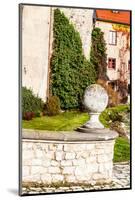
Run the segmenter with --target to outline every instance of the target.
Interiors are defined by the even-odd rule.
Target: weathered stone
[[[48,172],[52,174],[56,173],[60,173],[60,168],[58,167],[49,167]]]
[[[64,167],[62,173],[65,174],[74,174],[74,172],[75,168],[73,167]]]
[[[23,166],[22,176],[23,175],[25,177],[30,175],[30,167],[28,166]]]
[[[55,161],[56,160],[51,160],[51,166],[59,166],[59,162]]]
[[[66,175],[65,178],[66,182],[73,183],[77,182],[76,177],[72,175]]]
[[[104,155],[98,155],[97,161],[99,162],[97,163],[102,163],[110,161],[112,158],[109,158],[111,157],[106,154],[102,154]]]
[[[49,167],[51,162],[50,159],[43,159],[42,161],[42,165],[46,167]]]
[[[58,161],[63,160],[63,152],[59,151],[61,152],[57,152],[55,153],[56,157],[57,162]]]
[[[48,159],[54,159],[54,152],[53,151],[49,151],[46,153],[44,153],[44,157]]]
[[[34,158],[35,155],[33,150],[31,151],[29,151],[25,149],[24,151],[23,149],[23,157],[22,155],[23,160],[26,159],[30,159]]]
[[[95,163],[96,161],[96,156],[90,156],[86,158],[86,164]]]
[[[31,175],[37,174],[41,175],[40,174],[42,167],[40,166],[32,166],[31,169]]]
[[[92,176],[93,180],[98,180],[99,181],[106,178],[105,177],[103,174],[99,173],[94,173]]]
[[[85,166],[85,159],[76,159],[71,162],[73,162],[73,166],[79,166],[77,165],[81,166]]]
[[[61,166],[72,166],[72,161],[70,160],[62,160],[61,162]]]
[[[64,180],[64,179],[63,175],[61,175],[55,174],[57,175],[52,175],[52,182],[59,182]]]
[[[65,155],[65,159],[74,159],[75,157],[75,153],[73,152],[71,153],[66,153]]]
[[[46,173],[47,174],[43,174],[39,177],[41,177],[41,181],[45,184],[50,184],[52,181],[52,176],[50,174]]]
[[[34,159],[32,159],[31,162],[33,166],[41,166],[42,164],[42,159],[36,158]]]
[[[58,144],[57,147],[57,151],[62,151],[63,149],[63,144]]]
[[[35,152],[37,158],[43,158],[43,151],[42,150],[38,150],[38,148]]]

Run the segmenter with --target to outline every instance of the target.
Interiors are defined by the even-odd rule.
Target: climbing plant
[[[106,48],[106,44],[104,38],[104,34],[101,30],[100,28],[95,27],[92,32],[92,36],[91,41],[92,42],[90,56],[90,61],[94,66],[95,69],[97,73],[97,79],[108,80],[108,78],[106,74],[107,64],[107,59]]]
[[[75,29],[73,25],[69,21],[67,17],[59,9],[55,9],[54,12],[54,20],[53,33],[54,37],[53,46],[53,51],[51,61],[51,78],[50,87],[52,95],[58,96],[60,100],[61,108],[64,109],[78,108],[81,104],[83,93],[86,87],[90,84],[94,83],[95,81],[96,73],[94,68],[92,64],[88,61],[86,59],[83,54],[82,45],[81,39],[79,34]]]
[[[130,51],[130,26],[128,25],[117,24],[113,24],[112,26],[115,31],[117,31],[118,34],[119,32],[119,38],[121,38],[121,43],[122,45],[120,46],[119,51],[120,65],[118,70],[119,72],[119,78],[117,82],[118,86],[118,92],[120,93],[121,99],[122,102],[125,103],[127,99],[128,93],[128,77],[129,73],[127,63],[127,59],[126,61],[128,51]]]

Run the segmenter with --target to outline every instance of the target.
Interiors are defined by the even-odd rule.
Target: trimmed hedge
[[[36,116],[38,114],[36,113],[42,112],[43,108],[43,104],[44,104],[42,100],[37,96],[34,95],[31,89],[27,89],[26,87],[22,87],[22,112],[23,118],[30,118],[30,115]]]
[[[52,91],[52,95],[57,96],[59,97],[62,110],[63,109],[69,109],[76,108],[80,107],[82,100],[83,93],[86,87],[91,84],[95,82],[96,73],[93,66],[91,65],[89,61],[87,61],[83,54],[82,45],[81,39],[79,34],[74,28],[74,27],[65,16],[59,9],[55,9],[54,12],[54,24],[53,31],[54,35],[53,52],[51,60],[51,78],[50,90]]]

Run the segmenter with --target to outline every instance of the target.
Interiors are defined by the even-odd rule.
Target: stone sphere
[[[96,84],[91,84],[93,85],[88,86],[85,91],[84,96],[84,105],[89,112],[98,113],[102,112],[106,107],[108,103],[108,95],[105,89],[100,85]]]

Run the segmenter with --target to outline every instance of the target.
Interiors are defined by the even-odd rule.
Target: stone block
[[[37,158],[34,158],[36,159],[32,159],[31,164],[32,162],[32,166],[41,166],[42,164],[42,159],[40,158],[41,159]]]
[[[57,144],[57,151],[62,151],[63,149],[63,144]]]
[[[48,167],[41,167],[40,174],[46,174],[48,171]]]
[[[89,157],[89,152],[87,151],[79,151],[81,152],[76,152],[76,159],[81,158],[85,158]]]
[[[48,170],[49,173],[54,174],[56,173],[60,173],[60,168],[58,167],[49,167]]]
[[[75,168],[73,167],[64,167],[62,173],[65,174],[74,174]]]
[[[56,157],[57,162],[58,161],[63,160],[63,152],[59,151],[61,152],[57,152],[55,153]]]
[[[84,166],[85,164],[85,159],[75,159],[71,162],[73,162],[73,166]]]
[[[107,177],[103,174],[99,173],[94,173],[92,176],[93,180],[96,180],[97,181],[105,179]]]
[[[51,151],[56,151],[56,146],[58,145],[54,144],[49,144],[48,146],[48,150]]]
[[[49,167],[51,164],[51,160],[49,159],[43,159],[42,161],[42,165],[46,167]]]
[[[22,154],[22,158],[23,160],[26,159],[31,159],[35,157],[34,152],[34,151],[23,150]]]
[[[52,176],[50,174],[46,173],[47,174],[42,174],[40,177],[42,182],[45,184],[50,184],[52,181]]]
[[[64,179],[63,175],[59,175],[55,174],[57,175],[52,175],[52,182],[59,182],[64,180]]]
[[[71,160],[75,158],[75,153],[73,152],[69,152],[71,153],[67,152],[65,155],[65,159],[69,160],[68,159],[70,160],[71,158]]]
[[[64,151],[67,152],[75,152],[73,151],[77,152],[86,150],[86,144],[64,144]]]
[[[31,166],[32,164],[32,159],[27,159],[23,158],[22,163],[23,166]]]
[[[24,177],[22,179],[23,182],[36,182],[40,183],[41,182],[40,175],[38,174],[34,174],[36,175],[32,175]]]
[[[22,176],[25,177],[30,175],[30,167],[28,166],[23,166],[22,171]]]
[[[96,161],[96,156],[90,155],[92,156],[87,157],[86,160],[86,164],[95,163]]]
[[[41,158],[42,160],[43,156],[43,151],[41,150],[36,149],[35,153],[36,157],[37,158]]]
[[[74,183],[77,182],[76,177],[73,175],[66,175],[65,177],[65,181],[70,183]]]
[[[49,151],[46,153],[44,153],[44,158],[49,159],[54,159],[54,152],[53,151]]]
[[[72,166],[72,161],[70,160],[62,160],[61,162],[61,166]]]
[[[103,154],[105,155],[98,155],[97,159],[98,163],[102,163],[110,161],[112,158],[107,154]]]
[[[86,150],[91,150],[95,148],[95,144],[91,143],[90,144],[86,144]]]
[[[54,160],[51,160],[51,166],[59,166],[59,162]]]
[[[40,166],[31,166],[31,175],[33,175],[37,174],[38,175],[39,174],[40,175],[42,167]]]

